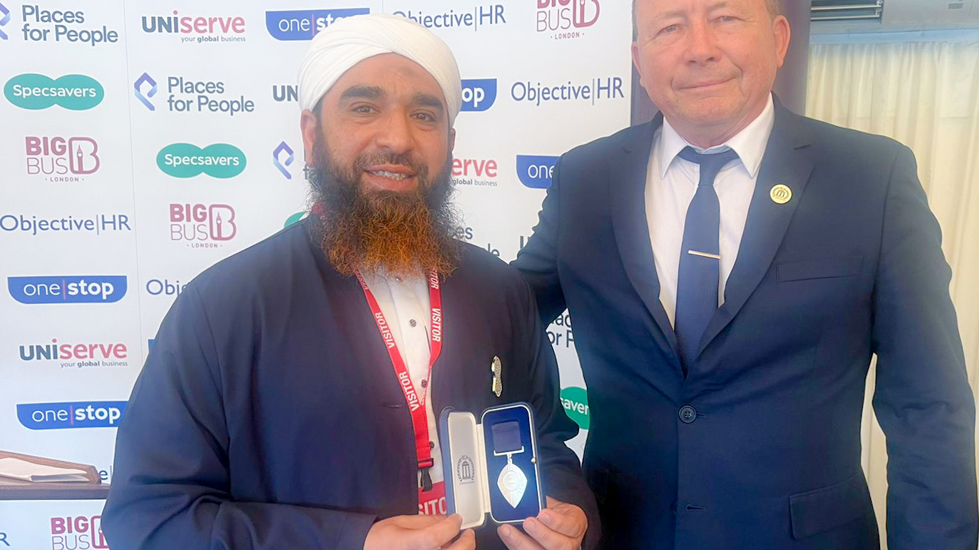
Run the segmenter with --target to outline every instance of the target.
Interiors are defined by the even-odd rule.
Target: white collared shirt
[[[727,281],[736,261],[760,167],[774,124],[774,103],[770,95],[768,103],[762,113],[744,129],[726,142],[706,150],[693,146],[680,136],[665,118],[662,127],[655,133],[648,165],[645,192],[646,217],[660,286],[660,300],[673,326],[675,317],[679,263],[687,210],[696,192],[699,180],[699,165],[681,158],[677,155],[688,145],[700,153],[713,153],[733,148],[740,159],[727,164],[715,178],[714,187],[720,206],[720,232],[719,237],[720,267],[718,305],[722,305]]]
[[[431,321],[429,286],[427,279],[423,277],[403,278],[384,275],[363,273],[363,278],[378,304],[391,330],[394,339],[408,369],[411,380],[419,396],[424,395],[430,440],[435,443],[432,454],[435,463],[430,472],[433,483],[443,482],[442,464],[437,432],[437,422],[431,398],[433,386],[429,383],[430,342],[429,333]],[[393,366],[385,353],[385,363],[376,367],[393,373]],[[424,379],[428,388],[421,387]]]

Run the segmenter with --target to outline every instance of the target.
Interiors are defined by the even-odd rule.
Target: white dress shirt
[[[723,144],[705,150],[691,145],[665,120],[654,137],[648,165],[645,193],[646,216],[660,289],[660,300],[673,326],[675,317],[679,265],[686,214],[699,182],[699,165],[681,158],[677,155],[689,145],[700,153],[713,153],[732,148],[740,158],[726,165],[715,178],[714,187],[720,203],[719,266],[719,306],[723,304],[726,284],[737,257],[760,167],[774,124],[774,102],[770,96],[764,111],[743,130]]]
[[[411,380],[420,398],[424,395],[430,440],[436,444],[432,450],[434,465],[429,471],[434,484],[443,481],[442,463],[437,433],[437,419],[434,413],[431,396],[432,383],[429,379],[430,345],[429,333],[431,318],[429,287],[427,278],[419,277],[405,279],[384,275],[361,273],[378,304],[391,330],[394,339],[408,369]],[[376,367],[393,372],[393,367],[389,359],[384,364]],[[423,380],[427,380],[427,388],[421,386]]]

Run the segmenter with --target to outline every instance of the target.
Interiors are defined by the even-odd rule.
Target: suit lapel
[[[628,134],[627,138],[610,146],[610,189],[613,227],[618,251],[629,279],[661,331],[653,336],[664,351],[675,359],[679,356],[675,334],[659,298],[660,289],[649,234],[644,195],[649,157],[655,130],[662,124],[662,115],[658,115],[651,123],[635,128],[635,133]],[[676,368],[680,369],[679,360],[674,360]]]
[[[727,282],[724,303],[712,319],[705,332],[700,349],[701,354],[710,343],[734,318],[767,273],[782,242],[792,217],[803,195],[814,164],[805,150],[809,143],[807,134],[802,126],[802,118],[787,110],[776,101],[776,113],[775,124],[760,169],[737,259]],[[770,195],[772,187],[779,184],[787,185],[792,190],[792,198],[788,203],[780,205],[773,201]]]

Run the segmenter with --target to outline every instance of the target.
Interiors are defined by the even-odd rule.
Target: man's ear
[[[313,158],[313,148],[316,144],[318,131],[320,126],[316,114],[309,109],[302,111],[300,123],[304,147],[304,151],[306,164],[309,164]]]
[[[454,128],[450,128],[448,137],[449,153],[451,154],[454,150],[456,135],[456,131]]]
[[[638,43],[634,41],[631,46],[631,54],[633,65],[640,77],[640,85],[644,87],[643,77],[642,72],[643,72],[641,62],[641,52],[640,54]]]
[[[782,15],[778,15],[774,21],[773,32],[775,40],[777,65],[778,69],[782,67],[791,41],[791,28],[788,19]]]

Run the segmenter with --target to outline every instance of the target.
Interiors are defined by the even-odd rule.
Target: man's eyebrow
[[[671,10],[660,13],[653,17],[654,21],[671,18],[680,18],[685,16],[684,10],[676,9],[675,10]],[[721,0],[710,5],[707,9],[708,13],[716,10],[728,7],[732,4],[727,0]]]
[[[352,99],[382,99],[385,95],[384,90],[376,86],[354,86],[347,89],[341,95],[340,100],[344,101]]]
[[[723,0],[713,4],[709,6],[707,11],[710,12],[720,9],[730,7],[730,2]]]
[[[683,10],[676,9],[678,10],[672,10],[660,13],[653,17],[653,21],[659,21],[664,19],[682,17],[684,14]]]
[[[430,94],[422,93],[416,93],[412,98],[412,103],[421,106],[434,108],[442,112],[444,111],[444,107],[442,101],[438,98]]]

